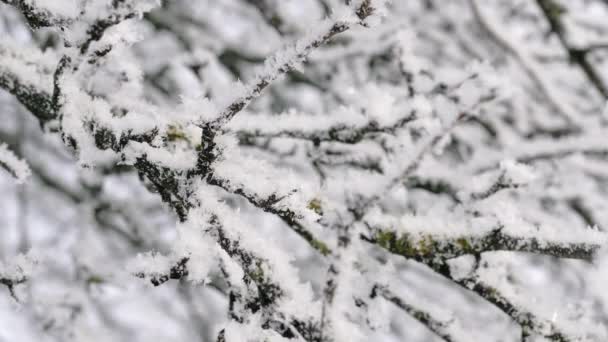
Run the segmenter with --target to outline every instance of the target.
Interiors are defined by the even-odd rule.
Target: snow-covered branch
[[[605,245],[601,242],[584,242],[576,243],[567,241],[563,242],[540,241],[534,237],[523,237],[513,236],[503,232],[503,228],[499,227],[479,236],[442,237],[429,235],[417,236],[411,236],[406,233],[399,235],[393,230],[374,229],[371,237],[364,237],[365,240],[376,244],[386,249],[392,253],[416,260],[437,259],[446,260],[465,255],[479,255],[486,252],[504,251],[521,252],[551,256],[559,258],[567,258],[591,261],[595,252]]]
[[[0,331],[7,316],[41,327],[30,340],[103,339],[148,339],[161,329],[165,340],[354,342],[435,338],[446,341],[543,338],[555,341],[606,340],[604,278],[596,273],[605,262],[607,165],[605,92],[601,71],[605,66],[602,37],[608,34],[608,6],[599,0],[576,4],[559,0],[517,1],[387,1],[383,0],[211,1],[202,6],[193,0],[76,0],[72,1],[0,0],[0,105],[2,109],[0,167],[22,182],[31,172],[27,188],[0,181],[4,196],[0,196],[3,259],[32,249],[45,251],[40,274],[32,275],[26,263],[0,264],[0,283],[18,301],[22,311],[4,315],[4,297],[0,297]]]
[[[378,285],[373,288],[371,296],[373,298],[377,296],[382,298],[392,303],[399,308],[407,313],[415,319],[424,325],[437,336],[447,342],[453,342],[457,341],[450,334],[448,329],[450,322],[439,321],[427,312],[408,303],[394,293],[386,286]]]
[[[28,164],[24,161],[20,159],[11,151],[7,148],[6,144],[0,143],[0,166],[16,179],[18,183],[22,183],[30,176],[31,172]]]

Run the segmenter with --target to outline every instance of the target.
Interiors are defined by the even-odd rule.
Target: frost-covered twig
[[[529,166],[515,162],[511,160],[506,160],[500,163],[500,170],[495,180],[484,190],[474,192],[469,195],[470,199],[475,201],[486,199],[505,189],[517,189],[522,186],[533,180],[536,176],[533,171]]]
[[[495,287],[489,286],[475,276],[468,278],[460,279],[456,279],[449,275],[444,275],[462,287],[475,293],[498,308],[516,322],[521,327],[521,338],[522,342],[529,341],[528,337],[533,334],[539,335],[551,341],[560,342],[567,342],[572,340],[557,328],[554,323],[549,320],[541,318],[525,308],[519,305],[513,303],[506,297]]]
[[[585,260],[591,260],[593,253],[603,246],[590,243],[573,244],[569,243],[555,243],[539,241],[535,238],[521,238],[504,235],[499,228],[479,237],[463,237],[452,239],[440,238],[436,239],[429,236],[413,238],[406,234],[399,237],[392,231],[378,231],[377,238],[369,241],[381,246],[390,252],[423,263],[439,274],[445,277],[460,286],[479,295],[505,313],[521,326],[523,342],[533,332],[553,341],[570,341],[552,322],[540,318],[524,308],[514,304],[501,294],[498,289],[485,284],[475,275],[463,278],[457,278],[452,275],[448,264],[449,260],[464,255],[474,255],[477,260],[482,253],[503,250],[544,254],[562,258],[573,258]]]
[[[579,115],[564,101],[560,97],[555,91],[550,82],[543,73],[541,69],[529,54],[518,46],[498,28],[482,9],[477,0],[469,0],[475,16],[480,24],[490,36],[494,40],[509,53],[515,57],[534,82],[539,88],[543,94],[556,110],[558,114],[566,120],[568,124],[573,126],[578,127]]]
[[[18,299],[15,293],[14,288],[15,286],[26,282],[28,278],[24,277],[12,278],[8,278],[0,277],[0,284],[6,286],[9,291],[11,296],[16,300],[18,301]]]
[[[187,262],[188,264],[189,258],[187,257],[183,257],[173,265],[164,273],[147,273],[142,271],[135,273],[136,277],[144,279],[145,278],[149,279],[151,283],[155,286],[159,286],[163,284],[171,279],[178,280],[188,275]]]
[[[256,8],[267,24],[273,28],[281,35],[285,35],[288,33],[285,28],[285,23],[281,19],[280,15],[278,15],[276,6],[271,1],[267,0],[246,0],[247,3]]]
[[[8,263],[4,263],[0,260],[0,285],[6,286],[9,291],[11,296],[17,301],[19,301],[14,290],[16,285],[22,284],[26,282],[34,270],[37,260],[29,254],[25,255],[20,254]]]
[[[572,340],[558,330],[556,326],[550,321],[539,317],[530,311],[520,306],[513,303],[506,297],[500,293],[499,289],[485,284],[473,271],[473,275],[465,278],[458,278],[452,275],[448,262],[452,257],[444,258],[438,254],[436,258],[431,256],[426,257],[414,256],[414,259],[424,264],[440,275],[444,277],[463,288],[478,295],[502,311],[521,327],[522,341],[526,341],[531,333],[535,333],[552,341],[563,342]],[[400,246],[386,246],[390,252],[407,257],[408,253],[417,248],[405,243]],[[462,240],[455,249],[468,248],[468,241]],[[424,249],[428,246],[432,245],[425,242],[420,242]],[[480,258],[480,254],[475,254],[476,259]],[[476,260],[476,268],[480,261]],[[451,255],[450,251],[447,255]]]
[[[244,273],[242,280],[246,289],[239,289],[239,284],[231,284],[230,305],[232,318],[241,323],[245,321],[247,315],[261,313],[265,326],[275,330],[284,337],[291,338],[302,335],[310,336],[315,335],[316,324],[303,317],[298,317],[283,311],[282,306],[287,297],[293,296],[293,289],[285,288],[285,284],[279,281],[277,270],[271,272],[273,267],[267,263],[286,262],[277,260],[267,260],[242,246],[240,242],[232,237],[230,233],[223,227],[218,217],[212,215],[209,222],[209,228],[205,231],[212,236],[229,258],[238,264]],[[230,268],[222,267],[229,282],[237,276]],[[307,295],[303,292],[298,295]],[[240,310],[236,311],[238,306]]]
[[[543,161],[559,160],[565,158],[576,155],[582,155],[594,159],[605,160],[608,156],[608,148],[604,146],[603,137],[594,134],[587,134],[584,138],[562,139],[559,141],[535,140],[530,142],[526,141],[520,143],[518,147],[518,151],[510,152],[507,157],[518,163],[527,164]],[[473,174],[479,174],[484,173],[500,167],[502,159],[492,159],[484,158],[484,160],[473,160],[469,163],[473,166]],[[505,156],[499,156],[504,159]]]
[[[537,0],[536,2],[540,8],[550,27],[551,32],[557,35],[562,46],[566,51],[569,57],[569,62],[578,64],[578,65],[594,87],[605,99],[608,98],[608,90],[605,85],[604,82],[592,64],[588,60],[588,55],[594,48],[590,48],[582,49],[572,46],[568,39],[567,29],[562,20],[562,16],[565,14],[559,4],[553,0]]]
[[[30,168],[26,162],[17,158],[13,152],[9,150],[6,144],[0,143],[0,167],[4,169],[12,175],[16,179],[18,183],[23,183],[30,176],[31,172]]]
[[[424,310],[416,307],[403,299],[393,292],[386,286],[381,285],[377,285],[372,288],[371,298],[381,297],[390,302],[408,314],[426,327],[438,337],[447,342],[453,342],[457,340],[449,333],[448,329],[450,322],[446,322],[435,319],[431,314]]]
[[[265,88],[282,75],[298,67],[308,56],[314,50],[327,42],[335,36],[348,30],[356,25],[363,24],[366,18],[373,14],[375,10],[374,1],[368,0],[364,0],[356,10],[356,17],[349,16],[333,18],[323,24],[313,33],[309,36],[299,41],[293,46],[270,57],[265,61],[263,70],[259,72],[256,78],[243,88],[242,93],[237,94],[237,98],[232,101],[213,121],[201,124],[208,127],[212,130],[217,130],[222,127],[249,104],[254,99],[258,97]]]
[[[456,186],[445,179],[437,178],[426,178],[418,175],[414,176],[408,177],[404,183],[404,186],[409,189],[421,189],[433,194],[445,195],[452,199],[454,202],[458,203],[462,202],[458,195],[458,190]]]
[[[416,115],[410,115],[400,119],[391,125],[386,125],[380,126],[376,121],[370,121],[361,126],[352,126],[342,123],[320,130],[308,131],[304,129],[306,125],[299,130],[283,130],[268,132],[245,129],[239,130],[235,133],[242,139],[265,138],[287,138],[312,141],[316,146],[323,142],[333,142],[347,144],[355,144],[367,138],[382,134],[394,134],[398,129],[402,128],[408,123],[416,119]],[[316,118],[312,117],[307,119],[315,120]]]
[[[328,255],[330,251],[325,243],[314,237],[310,230],[305,227],[297,213],[290,208],[285,206],[281,207],[276,205],[284,198],[273,193],[268,198],[262,198],[257,194],[242,187],[234,186],[226,179],[222,179],[216,176],[207,178],[208,184],[220,187],[230,193],[232,193],[244,198],[251,204],[265,212],[273,214],[279,218],[291,228],[295,232],[299,235],[314,249],[323,255]]]
[[[86,33],[86,38],[79,45],[79,51],[81,55],[86,55],[89,51],[90,46],[95,42],[101,40],[107,30],[112,27],[119,24],[124,21],[135,17],[137,13],[130,11],[126,11],[126,13],[120,13],[122,1],[116,1],[113,6],[115,11],[106,18],[96,20],[95,22],[91,24]],[[87,63],[94,64],[96,59],[105,56],[113,48],[109,46],[104,48],[101,50],[95,51],[93,59],[89,59]]]
[[[351,212],[355,214],[355,223],[363,218],[368,211],[375,205],[384,198],[384,195],[392,190],[396,187],[406,182],[419,167],[424,158],[430,153],[443,141],[451,134],[456,127],[468,118],[467,112],[461,112],[438,133],[426,139],[417,149],[416,153],[405,166],[404,168],[391,178],[389,182],[372,196],[367,199],[356,207],[351,208]]]
[[[171,206],[182,221],[186,219],[188,212],[193,206],[193,205],[181,190],[178,178],[180,177],[180,173],[151,162],[145,155],[138,158],[134,165],[137,169],[139,174],[147,177],[159,193],[163,201]]]

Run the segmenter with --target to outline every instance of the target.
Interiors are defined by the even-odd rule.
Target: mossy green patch
[[[259,259],[258,261],[257,259],[255,268],[248,274],[255,283],[261,283],[264,281],[265,273],[262,267],[262,263]]]
[[[186,134],[175,126],[169,126],[166,133],[167,139],[167,140],[172,142],[180,140],[188,142],[190,142],[190,141]]]
[[[100,284],[105,282],[105,281],[101,276],[95,275],[91,275],[86,281],[88,285],[95,284]]]
[[[322,204],[321,200],[316,198],[313,198],[313,199],[309,201],[307,208],[313,211],[319,215],[323,215]]]
[[[462,250],[462,251],[468,254],[472,253],[474,250],[473,248],[467,239],[463,237],[456,239],[457,246],[458,245]]]
[[[312,247],[321,253],[322,255],[327,256],[332,253],[331,252],[331,251],[325,243],[319,240],[315,239],[314,238],[311,242]]]
[[[416,252],[420,255],[425,256],[431,255],[435,250],[436,244],[437,244],[430,235],[426,235],[421,237],[417,244]]]
[[[376,235],[376,239],[378,244],[383,247],[396,254],[402,255],[406,257],[413,257],[417,255],[418,251],[412,243],[408,234],[403,234],[399,239],[394,231],[379,231]]]

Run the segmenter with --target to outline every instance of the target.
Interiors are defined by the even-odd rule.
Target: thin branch
[[[404,299],[399,297],[391,291],[385,286],[375,285],[372,290],[371,298],[379,296],[392,303],[400,309],[404,311],[419,322],[424,325],[433,333],[438,337],[447,342],[452,342],[456,341],[447,330],[451,322],[446,322],[435,319],[433,316],[426,311],[418,308],[411,304],[406,302]]]
[[[207,125],[211,129],[215,131],[222,127],[256,98],[260,95],[263,90],[282,75],[292,70],[306,59],[310,53],[337,35],[348,30],[357,24],[364,24],[364,20],[374,12],[371,1],[365,0],[356,11],[359,21],[349,21],[339,20],[335,22],[327,29],[318,36],[298,42],[295,46],[288,49],[268,58],[265,63],[264,74],[258,76],[253,82],[246,86],[246,91],[232,102],[221,112],[217,118],[208,123],[201,125]]]
[[[568,104],[561,100],[560,96],[554,90],[549,81],[543,75],[542,71],[532,57],[523,50],[518,48],[511,40],[502,33],[503,31],[484,15],[483,11],[477,0],[469,0],[474,15],[480,25],[495,42],[516,59],[529,76],[531,80],[535,83],[549,102],[556,110],[559,115],[565,119],[568,125],[577,127],[576,120],[579,116]]]
[[[245,2],[256,8],[267,24],[276,30],[277,33],[282,36],[287,34],[284,27],[284,23],[282,19],[277,12],[276,6],[267,0],[245,0]]]
[[[551,321],[543,319],[526,309],[511,302],[508,298],[501,294],[497,288],[487,285],[475,277],[457,280],[448,275],[449,279],[460,286],[473,292],[492,304],[510,317],[521,327],[522,341],[527,341],[527,337],[533,332],[551,341],[560,342],[567,342],[572,340],[568,337],[555,326]]]
[[[568,40],[567,34],[567,30],[561,18],[564,10],[559,4],[552,0],[535,0],[549,24],[551,32],[556,34],[562,46],[568,54],[571,63],[574,63],[578,65],[594,87],[605,99],[608,99],[608,89],[600,76],[593,66],[588,60],[587,56],[592,50],[588,48],[586,49],[582,49],[572,46]]]
[[[19,302],[19,300],[15,293],[14,288],[15,286],[26,282],[28,278],[24,277],[14,278],[0,277],[0,285],[3,285],[7,287],[11,296],[15,301]]]
[[[345,124],[339,124],[323,130],[308,132],[300,130],[283,130],[278,132],[270,133],[259,131],[240,130],[236,132],[237,136],[241,139],[264,138],[287,138],[311,141],[317,146],[322,142],[333,142],[347,144],[355,144],[365,139],[370,136],[374,136],[380,134],[393,134],[399,129],[403,127],[408,123],[416,119],[416,115],[409,115],[399,120],[392,125],[380,126],[374,121],[369,121],[366,125],[358,127],[354,126],[349,126]]]
[[[485,284],[475,276],[461,279],[457,279],[451,275],[450,268],[447,263],[447,259],[427,257],[415,259],[420,262],[430,268],[438,274],[444,277],[468,291],[475,293],[500,310],[508,316],[521,327],[522,335],[522,341],[526,341],[527,337],[533,332],[552,341],[559,342],[567,342],[571,340],[558,330],[552,322],[538,317],[528,310],[512,303],[494,287]],[[404,256],[398,249],[383,247],[391,253]],[[479,260],[479,254],[476,254],[476,259]]]
[[[275,215],[288,225],[292,230],[303,238],[310,246],[324,256],[328,256],[331,252],[325,243],[318,239],[300,222],[300,218],[294,211],[287,207],[275,207],[284,197],[273,194],[266,198],[262,198],[258,195],[242,187],[234,187],[228,180],[212,175],[207,178],[207,183],[221,188],[228,192],[239,196],[245,199],[251,204],[265,212]]]
[[[508,189],[515,189],[519,188],[520,184],[514,184],[507,181],[504,170],[498,177],[486,190],[478,192],[471,193],[469,196],[471,200],[476,201],[483,200],[488,198],[503,190]]]
[[[518,156],[511,158],[518,163],[528,164],[540,161],[566,158],[570,156],[579,154],[588,157],[596,158],[604,160],[608,157],[608,148],[601,146],[592,146],[595,144],[590,144],[591,146],[584,147],[584,146],[579,147],[573,146],[577,144],[573,141],[565,141],[564,148],[556,147],[552,150],[547,150],[530,153],[531,152],[525,152]],[[475,168],[474,174],[484,173],[497,168],[501,165],[499,162],[494,161],[492,164]],[[522,147],[523,152],[527,150]],[[592,140],[588,138],[584,138],[587,140]]]
[[[353,224],[361,220],[370,209],[383,198],[385,194],[389,192],[395,187],[402,184],[407,183],[408,180],[419,167],[424,158],[446,137],[453,132],[453,131],[457,126],[468,118],[467,112],[460,112],[452,122],[439,133],[431,137],[419,148],[417,153],[405,167],[405,168],[396,175],[378,192],[366,200],[356,208],[350,208],[351,212],[355,215],[355,221],[350,224]]]

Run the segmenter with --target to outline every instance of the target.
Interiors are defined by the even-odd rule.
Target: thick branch
[[[14,95],[21,104],[30,111],[33,115],[37,117],[41,124],[43,124],[55,118],[50,94],[43,90],[39,89],[37,85],[29,84],[20,79],[17,75],[8,70],[6,70],[0,65],[0,88],[1,88]]]
[[[46,27],[50,27],[54,26],[59,27],[68,24],[70,20],[63,18],[59,18],[54,15],[46,10],[42,10],[37,8],[31,4],[31,1],[23,0],[0,0],[0,2],[16,7],[24,16],[28,24],[32,29],[36,29]]]
[[[559,258],[567,258],[591,261],[596,251],[601,248],[601,244],[591,243],[549,242],[541,241],[535,237],[522,237],[512,236],[503,232],[501,228],[490,230],[487,234],[444,238],[439,236],[427,235],[414,237],[406,233],[399,234],[394,231],[377,229],[372,232],[370,237],[362,236],[363,239],[376,244],[395,254],[419,261],[434,259],[446,260],[465,255],[478,255],[485,252],[505,251],[530,253],[551,256]]]
[[[388,233],[383,240],[378,240],[374,242],[392,253],[413,259],[424,264],[440,275],[450,280],[464,289],[475,293],[512,318],[522,328],[522,341],[526,340],[531,333],[535,333],[552,341],[561,342],[572,341],[558,330],[552,322],[538,317],[528,310],[511,302],[495,288],[484,283],[475,276],[462,279],[457,279],[451,275],[450,268],[447,262],[451,255],[475,254],[478,260],[480,250],[489,251],[485,248],[477,248],[470,246],[468,240],[455,240],[457,246],[447,247],[442,251],[434,246],[438,245],[432,241],[414,244],[406,238],[396,239],[394,233]],[[533,238],[529,242],[507,237],[503,243],[499,237],[495,248],[489,246],[490,250],[513,250],[545,254],[561,257],[573,257],[587,260],[593,252],[589,250],[590,246],[567,244],[562,245],[548,244],[541,246]],[[493,231],[485,242],[495,240],[492,236],[501,236]],[[427,254],[429,250],[438,250],[436,255]],[[471,253],[460,253],[455,250],[470,250]],[[517,244],[522,243],[521,249]]]

